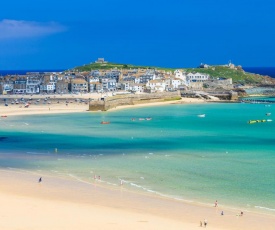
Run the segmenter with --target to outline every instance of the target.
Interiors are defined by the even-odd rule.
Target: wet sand
[[[244,212],[244,216],[238,216],[240,210],[227,209],[219,205],[216,209],[213,205],[205,206],[193,203],[187,203],[162,197],[155,195],[148,195],[135,192],[129,191],[122,186],[117,186],[113,188],[107,187],[102,183],[91,178],[89,183],[46,175],[42,175],[42,183],[38,183],[41,172],[29,172],[21,170],[9,169],[2,169],[0,172],[0,182],[1,186],[0,195],[1,208],[0,213],[1,218],[0,229],[11,230],[19,229],[23,230],[36,229],[47,230],[45,229],[57,230],[64,229],[68,230],[83,229],[119,229],[123,230],[134,229],[146,229],[150,230],[161,229],[187,229],[194,230],[200,228],[198,223],[206,218],[208,222],[207,229],[215,230],[220,229],[243,230],[247,229],[254,230],[263,229],[268,230],[274,229],[275,216],[271,216],[257,213]],[[220,215],[222,209],[225,215]]]

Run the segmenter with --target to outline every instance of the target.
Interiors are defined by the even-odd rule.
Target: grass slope
[[[212,77],[213,77],[233,78],[232,79],[234,83],[247,84],[259,84],[263,83],[265,78],[263,76],[256,74],[244,72],[242,69],[231,69],[225,66],[213,66],[211,67],[206,69],[202,68],[177,68],[185,71],[188,73],[192,72],[196,72],[208,74]],[[75,67],[74,70],[82,72],[82,71],[101,70],[108,70],[116,68],[119,69],[135,69],[139,68],[146,69],[152,69],[168,71],[173,71],[177,69],[175,68],[166,68],[150,66],[140,66],[129,64],[106,63],[102,64],[103,63],[93,63],[85,65],[79,67]]]
[[[116,68],[119,69],[135,69],[139,68],[142,69],[155,69],[169,71],[173,71],[176,69],[174,68],[167,68],[148,66],[140,66],[129,64],[108,63],[107,63],[93,63],[85,65],[79,67],[75,67],[74,69],[79,71],[83,71],[100,70],[107,70]]]

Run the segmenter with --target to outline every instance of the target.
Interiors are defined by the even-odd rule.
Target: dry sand
[[[0,95],[1,102],[0,107],[0,116],[23,115],[51,114],[60,113],[86,112],[89,108],[88,104],[77,102],[74,100],[78,99],[82,99],[86,100],[91,99],[97,100],[102,95],[98,94],[92,94],[74,95],[71,94],[67,95],[36,95],[30,96],[14,95],[6,96]],[[28,108],[25,107],[25,103],[15,104],[9,103],[13,100],[17,100],[20,102],[20,98],[24,98],[26,102],[31,98],[31,103]],[[7,107],[4,104],[3,98],[7,98],[9,102]],[[39,104],[35,104],[37,99],[41,99],[40,100]],[[45,98],[49,99],[43,104]],[[58,100],[61,103],[57,103]],[[68,101],[67,106],[66,101]]]
[[[242,217],[236,215],[240,210],[230,210],[222,207],[204,206],[196,204],[182,202],[157,196],[136,193],[129,191],[122,186],[111,189],[105,187],[99,182],[92,179],[90,184],[86,184],[79,181],[74,181],[63,178],[58,178],[44,175],[42,179],[42,183],[38,183],[39,174],[23,171],[17,171],[3,168],[0,172],[0,182],[1,186],[0,195],[0,201],[1,205],[0,214],[1,218],[0,225],[0,229],[7,230],[29,230],[33,229],[46,230],[54,230],[97,229],[108,230],[149,229],[147,230],[183,229],[194,230],[199,228],[199,222],[206,218],[208,222],[207,229],[255,230],[262,229],[269,230],[274,229],[275,217],[273,216],[245,212]],[[224,212],[224,216],[219,215],[222,209]]]
[[[76,103],[73,104],[69,103],[66,107],[66,104],[62,103],[64,104],[53,104],[47,105],[49,104],[43,105],[32,105],[32,104],[27,108],[24,107],[24,105],[10,105],[8,106],[0,105],[0,116],[30,115],[47,114],[65,113],[86,112],[88,111],[88,105],[83,103],[82,104]]]
[[[76,97],[71,95],[65,96],[61,98],[60,103],[57,103],[58,99],[56,98],[51,100],[51,104],[42,104],[41,102],[38,104],[34,104],[36,98],[34,95],[32,103],[27,109],[23,104],[10,104],[6,107],[3,102],[0,105],[0,116],[24,115],[52,114],[61,113],[87,112],[89,108],[89,104],[81,103],[75,101],[76,98],[81,99],[85,99],[92,98],[96,101],[100,95],[98,94],[93,94],[92,97],[89,93],[89,95]],[[113,110],[129,108],[152,106],[157,106],[169,104],[197,103],[205,103],[205,100],[196,98],[183,98],[177,101],[155,102],[145,104],[141,104],[121,106],[110,110],[109,111]],[[66,106],[64,98],[68,98],[68,102]]]

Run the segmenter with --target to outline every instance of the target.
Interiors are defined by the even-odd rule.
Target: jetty
[[[157,102],[174,101],[180,100],[181,96],[179,90],[174,92],[150,93],[140,94],[136,94],[118,95],[110,97],[104,97],[97,100],[90,101],[89,106],[89,111],[106,111],[120,106],[129,105],[145,104]]]

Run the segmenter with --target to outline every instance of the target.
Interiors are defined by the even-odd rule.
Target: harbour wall
[[[177,100],[181,99],[180,91],[176,91],[174,92],[150,93],[146,94],[136,94],[118,95],[111,97],[104,98],[104,100],[95,101],[91,101],[89,105],[89,110],[92,111],[99,111],[97,110],[106,111],[120,106],[129,105],[144,104],[156,102],[162,102],[172,100]]]
[[[215,91],[214,92],[208,91],[191,91],[181,90],[181,95],[182,97],[186,97],[197,98],[197,97],[207,99],[211,99],[211,96],[218,98],[221,100],[236,101],[238,100],[238,92],[230,91],[225,91],[221,92]]]

